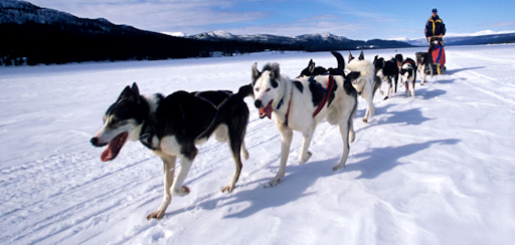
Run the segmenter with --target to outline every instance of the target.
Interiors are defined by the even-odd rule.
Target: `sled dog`
[[[420,85],[424,85],[426,78],[426,71],[428,71],[431,76],[432,79],[433,75],[433,60],[431,56],[428,52],[416,52],[417,69],[418,71],[421,75],[421,81]]]
[[[303,141],[299,161],[302,165],[309,160],[311,153],[308,149],[316,127],[325,118],[330,125],[339,125],[340,132],[344,144],[342,157],[339,162],[332,170],[336,171],[345,166],[350,148],[349,144],[354,141],[353,119],[357,106],[357,93],[352,87],[350,82],[344,82],[344,79],[354,79],[359,76],[359,72],[350,73],[346,76],[323,75],[311,77],[304,77],[293,80],[281,74],[279,64],[275,63],[265,65],[261,72],[257,68],[257,62],[252,67],[252,83],[255,102],[255,107],[259,109],[260,117],[273,118],[280,133],[282,142],[280,164],[279,170],[275,177],[269,182],[267,186],[273,186],[279,183],[285,174],[285,168],[289,153],[294,130],[303,133]]]
[[[380,88],[381,82],[374,72],[374,68],[371,62],[364,59],[362,55],[360,55],[360,59],[355,59],[347,65],[346,72],[355,72],[360,75],[356,79],[352,79],[352,85],[361,97],[365,99],[367,103],[367,107],[365,115],[362,120],[364,122],[368,122],[368,119],[375,115],[376,109],[373,103],[373,99],[376,91]]]
[[[222,191],[232,192],[239,177],[242,168],[241,155],[248,160],[248,152],[245,148],[244,139],[249,116],[249,110],[243,98],[252,94],[252,87],[248,85],[241,87],[236,95],[229,91],[215,91],[193,92],[178,91],[165,97],[161,94],[146,96],[140,95],[136,82],[131,87],[127,86],[122,92],[118,98],[107,110],[103,118],[104,126],[95,134],[90,141],[96,147],[108,146],[106,150],[101,154],[101,160],[105,162],[115,159],[126,142],[138,140],[163,160],[164,168],[164,194],[160,207],[154,212],[148,215],[147,219],[159,219],[163,217],[167,208],[171,202],[171,194],[182,196],[188,195],[191,189],[182,185],[198,152],[195,145],[203,143],[213,134],[219,142],[228,142],[235,165],[235,171],[228,185]],[[180,160],[177,176],[174,181],[177,156]]]
[[[406,58],[401,64],[400,75],[401,79],[401,83],[404,83],[406,90],[406,95],[414,97],[415,95],[415,85],[417,69],[416,63],[413,59],[409,58]],[[411,85],[411,93],[410,90],[410,86],[408,85]]]
[[[327,74],[336,75],[343,75],[344,70],[345,66],[345,62],[343,57],[340,53],[333,51],[331,53],[337,60],[337,68],[330,68],[326,69],[326,68],[320,66],[316,66],[314,61],[311,59],[309,62],[307,67],[302,70],[300,74],[297,78],[314,76],[319,75]]]
[[[378,58],[378,55],[376,55],[373,62],[376,75],[382,80],[388,82],[387,90],[387,94],[385,100],[389,98],[390,93],[397,92],[397,88],[399,75],[399,69],[394,58],[390,59],[392,60],[385,61],[384,58]]]

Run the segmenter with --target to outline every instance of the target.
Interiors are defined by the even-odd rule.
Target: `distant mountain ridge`
[[[371,48],[394,48],[411,47],[412,45],[407,43],[393,40],[387,40],[375,39],[366,41],[360,40],[352,40],[345,37],[335,35],[327,32],[318,34],[306,34],[293,37],[282,36],[266,34],[246,35],[236,35],[223,31],[212,31],[184,37],[199,40],[207,40],[211,41],[232,40],[273,43],[282,44],[287,44],[303,46],[306,51],[317,51],[340,50],[370,49]]]
[[[260,52],[268,49],[273,50],[300,50],[298,46],[270,43],[246,42],[234,40],[208,41],[177,37],[154,32],[141,30],[127,25],[116,25],[103,18],[97,19],[80,18],[64,12],[39,7],[25,1],[7,0],[0,0],[0,43],[0,65],[45,64],[59,64],[73,62],[99,61],[138,60],[147,60],[196,57],[208,57],[215,53],[225,55],[236,53]]]

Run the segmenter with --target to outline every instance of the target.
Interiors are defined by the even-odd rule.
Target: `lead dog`
[[[265,117],[271,118],[273,113],[275,123],[281,135],[281,150],[280,167],[278,173],[267,185],[272,186],[278,184],[284,175],[293,135],[293,130],[302,132],[303,138],[301,153],[299,157],[300,164],[306,163],[312,154],[308,150],[316,127],[324,118],[328,123],[332,125],[338,124],[344,145],[342,157],[339,162],[332,170],[336,171],[345,165],[349,152],[349,142],[354,142],[353,119],[357,106],[357,95],[350,82],[344,83],[344,76],[335,76],[327,75],[299,78],[292,80],[286,76],[281,75],[279,65],[275,63],[266,65],[261,72],[257,70],[257,62],[252,66],[252,83],[254,90],[255,105],[259,110],[261,119]],[[359,75],[359,73],[351,73],[345,79],[351,79]]]
[[[190,193],[189,187],[182,186],[198,150],[195,145],[205,142],[212,134],[220,142],[228,142],[235,164],[235,169],[232,179],[222,191],[232,192],[239,177],[242,167],[240,151],[244,158],[248,160],[248,153],[244,145],[244,137],[248,121],[249,111],[243,98],[252,94],[252,87],[249,85],[241,87],[236,95],[229,91],[211,91],[190,93],[183,91],[179,91],[165,97],[160,94],[145,96],[140,95],[136,82],[131,87],[127,86],[122,92],[114,104],[110,106],[103,117],[104,125],[92,138],[91,142],[94,146],[102,147],[107,145],[107,149],[100,155],[103,162],[115,159],[127,140],[134,141],[139,140],[164,162],[164,196],[161,204],[157,211],[148,215],[147,219],[159,219],[163,217],[167,208],[171,202],[171,190],[174,195],[184,196]],[[177,176],[174,183],[175,164],[177,156],[181,160]]]

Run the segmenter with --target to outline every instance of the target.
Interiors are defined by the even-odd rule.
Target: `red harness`
[[[332,75],[329,75],[328,83],[326,88],[325,91],[325,95],[322,101],[316,110],[313,114],[313,117],[316,117],[317,115],[323,108],[327,102],[333,89],[334,85],[334,79]]]
[[[334,79],[332,75],[329,75],[328,83],[326,88],[325,89],[319,85],[317,84],[321,89],[325,90],[325,95],[322,101],[318,107],[313,114],[313,118],[321,111],[327,102],[333,89],[334,85]],[[291,106],[291,102],[293,95],[293,87],[292,90],[290,98],[288,105],[287,112],[285,116],[285,126],[288,126],[288,122],[289,114]],[[277,108],[278,109],[279,109],[281,104],[282,104],[282,99]],[[310,83],[311,82],[316,84],[313,79],[310,79]]]

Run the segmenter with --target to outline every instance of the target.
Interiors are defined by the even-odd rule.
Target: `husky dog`
[[[249,110],[243,98],[252,94],[252,87],[248,85],[241,87],[237,94],[227,91],[216,91],[192,92],[178,91],[166,97],[160,94],[141,96],[135,82],[131,87],[127,86],[122,92],[116,101],[108,109],[103,118],[104,126],[91,138],[91,143],[97,147],[102,147],[107,145],[107,149],[101,154],[101,160],[105,162],[116,158],[127,140],[134,141],[139,140],[156,155],[163,159],[164,169],[164,196],[161,204],[157,211],[148,215],[147,219],[159,219],[163,217],[167,208],[171,202],[171,194],[182,196],[189,194],[189,188],[182,185],[197,154],[198,150],[195,145],[205,142],[213,134],[218,141],[228,142],[235,164],[235,169],[232,179],[222,191],[232,192],[239,177],[242,168],[241,155],[248,160],[248,153],[243,143],[249,116]],[[181,160],[176,180],[174,176],[177,156]]]
[[[354,58],[349,50],[348,62],[350,65],[351,61],[352,61],[356,58],[355,57]],[[360,57],[359,55],[358,60],[364,60],[364,54],[362,50],[360,53]]]
[[[390,59],[392,60],[385,61],[384,58],[378,58],[378,55],[376,55],[373,62],[375,70],[376,75],[382,80],[388,82],[387,90],[387,94],[385,98],[384,97],[385,100],[389,98],[390,93],[397,92],[397,88],[399,75],[399,69],[394,58]],[[392,79],[393,81],[393,87],[395,88],[393,91],[392,84]]]
[[[323,67],[319,66],[315,66],[315,62],[311,59],[309,62],[307,67],[301,71],[300,75],[296,78],[313,76],[325,74],[338,75],[343,75],[343,73],[345,66],[345,62],[343,57],[340,53],[333,51],[332,52],[333,56],[337,59],[337,68],[329,68],[327,69]]]
[[[352,87],[350,82],[344,82],[344,79],[352,79],[360,76],[358,71],[345,76],[323,75],[319,76],[298,78],[293,80],[281,74],[279,64],[275,63],[266,65],[261,72],[257,68],[257,62],[252,66],[252,83],[254,90],[255,105],[259,110],[261,119],[268,116],[269,120],[273,115],[275,123],[281,135],[282,145],[279,171],[276,175],[267,185],[272,186],[278,184],[284,175],[293,135],[293,130],[303,132],[303,141],[299,161],[302,165],[307,162],[312,154],[308,149],[316,127],[325,118],[330,125],[339,125],[341,135],[344,144],[342,157],[338,164],[333,168],[333,172],[344,167],[349,153],[349,143],[354,141],[353,119],[357,106],[357,93]]]
[[[415,96],[415,85],[417,69],[416,63],[413,59],[409,58],[406,58],[402,63],[400,71],[401,83],[402,81],[405,85],[406,91],[407,96]],[[411,94],[409,86],[411,83]]]
[[[347,65],[346,72],[355,72],[360,75],[356,79],[352,79],[352,85],[356,90],[361,97],[365,99],[367,103],[367,107],[365,115],[362,120],[364,122],[368,122],[368,119],[375,115],[376,109],[373,103],[373,99],[376,91],[380,88],[381,82],[374,72],[374,68],[371,62],[364,59],[362,54],[359,59],[355,59]]]
[[[424,85],[426,78],[426,74],[430,74],[432,79],[433,75],[433,60],[429,52],[416,52],[417,69],[418,71],[421,75],[421,81],[420,85]]]

